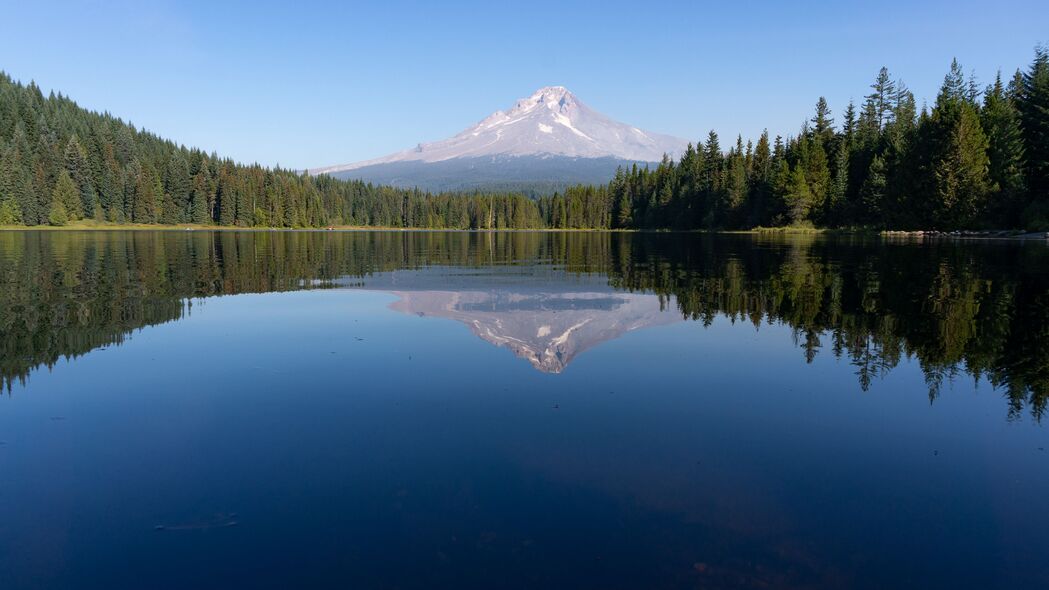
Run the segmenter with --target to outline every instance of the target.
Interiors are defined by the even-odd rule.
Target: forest
[[[111,115],[87,110],[61,94],[45,96],[35,82],[24,85],[0,73],[0,225],[63,225],[81,220],[116,223],[304,228],[334,226],[472,229],[743,229],[765,226],[890,229],[1049,229],[1049,49],[1039,47],[1030,66],[1004,79],[1000,73],[986,88],[954,61],[932,106],[919,107],[912,92],[883,67],[860,105],[848,104],[837,118],[823,97],[795,136],[770,138],[767,132],[752,142],[738,136],[726,151],[714,131],[676,160],[666,157],[657,165],[620,169],[606,186],[572,186],[557,194],[535,198],[507,190],[439,193],[347,181],[255,164],[245,165],[164,139]]]

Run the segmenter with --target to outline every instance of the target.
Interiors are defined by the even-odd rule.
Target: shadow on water
[[[1049,250],[1041,244],[936,242],[898,245],[874,238],[795,236],[768,237],[680,234],[391,232],[23,232],[0,232],[0,375],[7,389],[26,381],[35,369],[121,342],[139,328],[178,320],[191,312],[194,300],[214,296],[340,287],[391,291],[402,298],[393,308],[420,315],[443,315],[469,324],[477,335],[527,358],[538,370],[560,373],[576,353],[638,327],[689,319],[709,326],[719,316],[755,326],[789,325],[803,361],[812,362],[820,353],[848,359],[863,391],[907,358],[916,358],[925,375],[930,401],[937,399],[944,384],[957,377],[984,378],[1005,394],[1011,419],[1028,412],[1038,420],[1045,413],[1049,391]]]

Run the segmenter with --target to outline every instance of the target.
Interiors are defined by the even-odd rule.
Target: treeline
[[[613,228],[738,228],[791,225],[831,227],[857,226],[900,229],[1049,228],[1049,51],[1039,47],[1029,68],[1005,81],[999,76],[983,90],[972,75],[967,79],[957,61],[953,62],[932,108],[918,108],[913,93],[883,67],[861,106],[847,105],[838,127],[825,99],[819,98],[814,114],[796,137],[770,139],[766,131],[754,144],[739,137],[726,154],[712,131],[704,144],[689,148],[677,163],[665,158],[658,167],[621,170],[601,198],[608,207]],[[592,217],[574,217],[568,204],[568,226],[589,223]]]
[[[575,186],[551,197],[532,198],[510,192],[452,192],[436,194],[241,164],[167,141],[105,113],[89,112],[62,95],[44,96],[35,84],[23,85],[0,73],[0,224],[60,225],[83,218],[120,223],[195,224],[252,227],[320,227],[332,225],[468,229],[605,228],[697,229],[788,225],[906,229],[1026,228],[1049,229],[1049,51],[1039,47],[1029,68],[1004,82],[1000,76],[984,90],[954,62],[933,107],[919,109],[907,86],[882,69],[861,106],[849,104],[838,127],[826,101],[820,97],[814,115],[797,136],[770,140],[767,133],[745,146],[741,136],[725,153],[714,131],[701,146],[690,146],[678,162],[666,158],[658,166],[621,169],[607,186]]]

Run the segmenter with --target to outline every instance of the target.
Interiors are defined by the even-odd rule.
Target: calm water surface
[[[1049,586],[1049,415],[1049,246],[1031,243],[895,243],[871,239],[538,233],[230,232],[0,232],[0,588],[162,588],[259,587],[428,588],[1032,588]]]

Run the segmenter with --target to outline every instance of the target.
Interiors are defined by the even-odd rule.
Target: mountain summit
[[[614,120],[590,108],[563,86],[549,86],[519,100],[507,111],[498,111],[449,139],[418,145],[414,148],[372,160],[309,170],[310,174],[331,174],[343,178],[359,178],[370,181],[430,188],[465,188],[493,182],[607,182],[618,165],[635,162],[658,162],[664,155],[679,156],[688,142],[682,139],[646,131]],[[433,186],[444,180],[458,181],[459,186]]]

